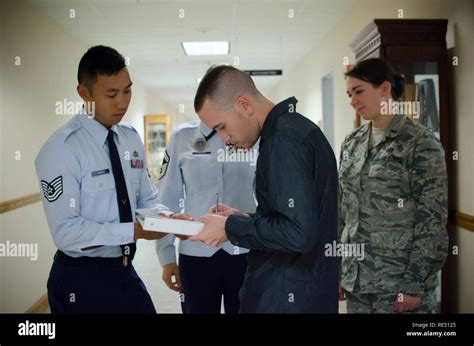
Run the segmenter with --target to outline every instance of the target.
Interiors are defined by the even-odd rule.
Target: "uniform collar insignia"
[[[193,141],[193,149],[198,152],[202,152],[206,150],[207,146],[207,142],[205,138],[203,137],[199,137]]]
[[[394,119],[392,121],[387,127],[385,131],[385,136],[388,137],[392,138],[396,137],[404,125],[406,121],[407,117],[403,115],[395,115]]]

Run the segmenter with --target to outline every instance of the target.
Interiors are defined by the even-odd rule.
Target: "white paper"
[[[160,216],[155,213],[149,209],[136,209],[137,219],[141,224],[144,230],[149,231],[153,231],[167,233],[186,235],[192,236],[197,234],[201,231],[204,226],[204,223],[195,221],[172,219]]]

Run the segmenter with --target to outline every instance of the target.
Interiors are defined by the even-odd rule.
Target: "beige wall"
[[[1,160],[1,183],[0,200],[4,201],[38,191],[38,183],[34,167],[34,160],[41,146],[53,131],[72,116],[55,115],[55,104],[65,99],[72,101],[81,101],[75,90],[77,67],[80,58],[89,45],[79,41],[75,38],[68,35],[52,21],[38,14],[36,10],[20,1],[2,1],[1,15],[5,17],[1,39],[0,82],[0,106],[1,138],[0,142]],[[37,243],[39,256],[35,262],[27,258],[0,258],[0,312],[23,312],[46,292],[46,282],[55,249],[47,224],[41,203],[35,204],[0,215],[0,242]],[[153,98],[158,101],[149,109],[147,105],[148,91],[138,81],[134,81],[132,102],[124,120],[136,128],[139,133],[143,135],[143,114],[150,112],[162,112],[159,95],[154,94]],[[15,66],[13,60],[17,56],[21,56],[21,66]],[[15,152],[20,152],[20,160],[15,160]]]
[[[316,122],[322,119],[321,80],[327,73],[332,72],[334,78],[335,148],[336,157],[339,157],[340,147],[345,136],[353,129],[354,113],[349,104],[349,100],[345,92],[343,57],[348,56],[353,63],[355,59],[347,43],[374,18],[396,18],[398,9],[404,9],[405,19],[414,18],[424,19],[445,18],[449,20],[447,39],[448,48],[454,47],[455,54],[459,56],[461,63],[455,70],[455,104],[457,121],[455,138],[460,157],[458,169],[458,207],[460,211],[474,215],[474,181],[468,177],[474,170],[471,150],[474,145],[474,140],[471,132],[474,128],[473,124],[472,109],[474,109],[472,93],[473,59],[472,45],[473,29],[473,2],[469,0],[444,1],[440,0],[360,0],[353,8],[347,17],[342,20],[340,25],[326,36],[324,40],[309,53],[294,70],[286,73],[283,82],[278,85],[269,96],[273,100],[277,102],[293,95],[299,99],[297,110]],[[459,229],[458,234],[460,250],[457,260],[459,264],[458,291],[459,311],[474,312],[474,301],[470,292],[474,284],[472,265],[474,261],[474,233]]]
[[[131,78],[133,82],[132,91],[132,96],[130,104],[126,114],[122,121],[122,123],[131,125],[136,129],[143,141],[144,139],[143,116],[146,112],[147,105],[146,102],[146,95],[147,91],[146,88],[134,80],[132,71],[130,71]]]
[[[195,121],[199,120],[198,119],[197,115],[189,115],[189,112],[185,113],[180,113],[180,104],[170,103],[165,102],[156,97],[159,92],[153,89],[149,89],[147,95],[147,105],[150,110],[164,110],[160,112],[156,111],[146,113],[148,114],[168,114],[171,118],[172,128],[185,122]],[[194,114],[194,112],[191,113]]]
[[[5,87],[4,84],[4,79],[3,77],[4,73],[3,54],[1,49],[0,54],[0,115],[3,114],[3,91]],[[0,259],[0,311],[2,311],[3,303],[4,299],[3,288],[4,283],[3,266],[4,261]],[[4,36],[4,30],[5,12],[0,10],[0,42],[3,42]],[[3,153],[3,144],[1,138],[3,138],[3,128],[4,130],[3,116],[0,116],[0,135],[1,133],[0,142],[0,153],[4,154]],[[3,220],[0,214],[0,240],[4,239],[3,230]],[[3,195],[3,175],[0,179],[0,196]],[[2,160],[0,160],[0,172],[3,172],[4,166]]]
[[[174,109],[160,97],[157,91],[145,87],[135,81],[134,82],[132,99],[128,110],[123,120],[123,123],[127,123],[135,128],[141,137],[143,143],[144,141],[144,121],[143,116],[149,114],[165,114],[170,115],[174,126],[186,120],[185,118],[180,117],[177,108]],[[130,68],[130,73],[133,81],[133,68]]]
[[[474,2],[470,0],[452,2],[448,14],[449,23],[448,44],[451,53],[459,58],[460,64],[452,67],[452,79],[454,104],[450,108],[454,110],[455,124],[454,149],[459,152],[459,159],[456,163],[456,209],[464,213],[474,215],[474,182],[472,178],[472,172],[474,172],[474,164],[472,152],[474,141],[472,134],[474,126],[473,108],[474,110],[472,79],[474,75],[474,68],[472,64],[474,57],[474,50],[472,42],[474,35]],[[453,262],[457,268],[458,277],[456,281],[457,291],[457,311],[461,313],[474,313],[474,300],[472,296],[472,287],[474,287],[474,273],[473,269],[474,257],[474,232],[459,228],[453,238],[457,240],[456,244],[459,248],[459,255],[455,257]]]
[[[2,89],[3,101],[1,110],[2,126],[1,147],[2,167],[2,188],[0,197],[2,201],[18,197],[38,191],[38,183],[34,168],[34,160],[41,145],[52,131],[70,117],[55,115],[55,102],[64,100],[78,100],[74,88],[77,63],[76,59],[64,59],[65,54],[78,58],[86,46],[65,34],[49,21],[38,15],[29,7],[19,2],[9,1],[2,4],[2,11],[5,15],[5,31],[1,41]],[[54,247],[40,203],[35,204],[3,214],[1,218],[2,237],[0,242],[31,243],[38,243],[38,259],[32,262],[27,258],[2,258],[3,270],[1,280],[3,287],[3,300],[0,312],[23,312],[35,302],[46,290],[46,282],[54,251]],[[21,66],[15,66],[13,60],[18,55],[21,59]],[[20,160],[15,160],[15,152],[20,152]]]

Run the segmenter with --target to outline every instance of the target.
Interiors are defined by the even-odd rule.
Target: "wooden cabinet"
[[[447,154],[451,152],[450,137],[450,126],[452,122],[452,114],[448,114],[448,70],[448,57],[446,40],[447,26],[448,21],[444,19],[434,20],[402,19],[375,19],[366,26],[349,44],[355,55],[356,62],[370,58],[378,57],[388,61],[405,76],[406,89],[401,101],[418,101],[419,113],[408,115],[429,128],[441,141]],[[448,254],[448,260],[442,272],[441,278],[441,312],[446,313],[452,311],[453,291],[450,286],[449,259],[452,256]],[[355,126],[360,126],[361,122],[360,116],[356,113]],[[451,173],[448,166],[449,186],[453,186]]]

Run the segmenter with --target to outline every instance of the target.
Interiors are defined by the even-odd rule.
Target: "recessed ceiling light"
[[[215,41],[199,42],[196,41],[192,42],[181,42],[186,55],[190,56],[193,55],[225,55],[229,54],[229,41]]]

